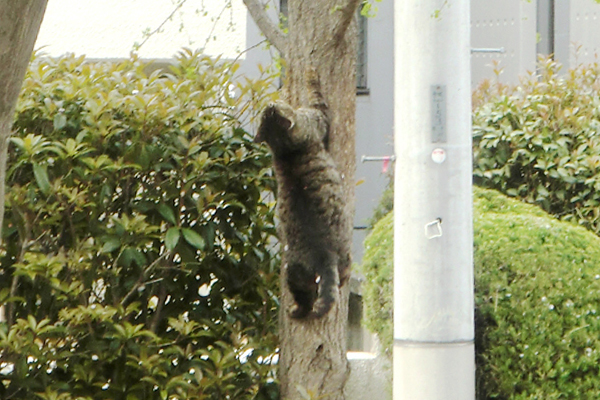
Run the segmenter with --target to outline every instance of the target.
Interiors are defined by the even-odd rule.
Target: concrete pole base
[[[475,371],[474,342],[450,343],[424,343],[400,341],[396,340],[394,344],[394,365],[393,386],[394,400],[473,400],[475,396]]]

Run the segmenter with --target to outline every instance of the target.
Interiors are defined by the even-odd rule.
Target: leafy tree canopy
[[[169,71],[146,72],[153,68],[136,58],[117,63],[90,63],[83,58],[35,59],[26,77],[17,110],[9,156],[7,203],[1,259],[0,302],[7,308],[7,321],[0,324],[0,397],[8,399],[264,399],[277,397],[272,361],[276,357],[277,255],[272,246],[274,231],[272,197],[274,186],[267,153],[242,129],[241,120],[252,117],[252,109],[270,98],[270,78],[250,82],[233,79],[237,66],[184,50]]]

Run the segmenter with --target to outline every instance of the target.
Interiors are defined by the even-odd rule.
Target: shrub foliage
[[[274,188],[266,152],[254,145],[239,121],[249,114],[253,102],[260,103],[268,98],[269,79],[255,82],[233,80],[236,66],[184,50],[171,70],[147,74],[148,66],[136,58],[123,62],[93,64],[81,58],[36,59],[27,74],[18,107],[9,154],[8,188],[0,274],[0,303],[6,306],[7,321],[0,324],[0,397],[8,399],[265,399],[277,396],[271,363],[276,352],[277,264],[271,245],[274,232],[272,205],[264,199]]]
[[[473,116],[474,150],[474,172],[476,183],[541,206],[546,211],[560,218],[574,220],[595,232],[600,234],[600,67],[596,64],[576,68],[559,75],[560,65],[549,59],[540,59],[538,72],[531,74],[516,87],[485,83],[474,95],[476,107]]]
[[[600,382],[598,378],[600,359],[600,308],[600,238],[583,228],[554,219],[538,208],[506,197],[494,191],[475,188],[474,212],[476,316],[476,336],[478,399],[575,399],[600,397]],[[387,351],[392,347],[392,313],[393,213],[390,213],[377,224],[365,243],[366,251],[362,268],[367,278],[364,284],[365,301],[367,305],[367,326],[378,333]]]

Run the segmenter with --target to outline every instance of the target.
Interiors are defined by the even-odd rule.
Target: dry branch
[[[287,40],[286,36],[273,21],[269,18],[263,5],[260,0],[243,0],[250,14],[257,25],[268,41],[279,51],[282,56],[285,56],[287,48]]]

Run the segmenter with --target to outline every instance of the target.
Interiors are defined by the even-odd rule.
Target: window
[[[360,14],[360,8],[358,14],[358,38],[357,61],[356,65],[357,69],[356,73],[357,83],[357,89],[359,89],[359,93],[367,89],[367,43],[368,45],[367,36],[367,25],[368,21],[366,17]]]
[[[288,0],[281,0],[280,3],[280,13],[287,17],[288,13]]]

